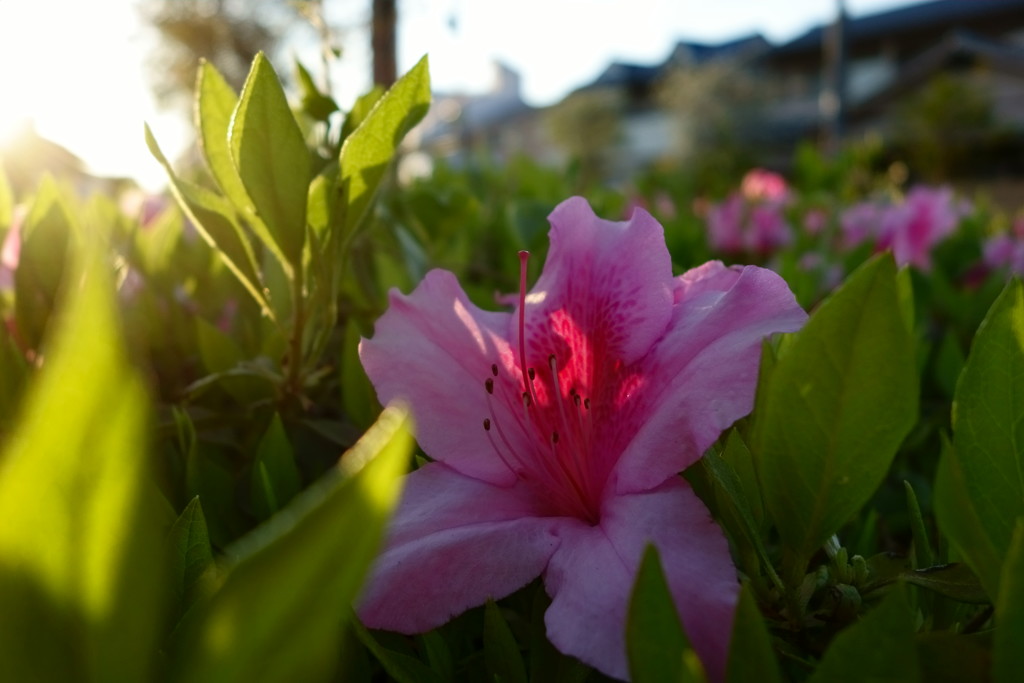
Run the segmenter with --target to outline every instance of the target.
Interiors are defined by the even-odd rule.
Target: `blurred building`
[[[833,25],[817,27],[766,54],[757,68],[779,86],[779,102],[766,114],[766,126],[782,144],[809,137],[821,139],[831,135],[849,138],[876,130],[889,144],[904,148],[929,142],[924,138],[943,137],[933,143],[982,151],[988,148],[1023,151],[1024,127],[1024,0],[938,0],[856,18],[840,15]],[[1017,159],[1015,172],[1024,172]],[[1014,164],[1006,158],[992,162]]]
[[[839,12],[834,23],[816,27],[788,43],[774,46],[758,34],[715,45],[681,41],[662,63],[650,65],[615,62],[591,82],[548,109],[531,109],[520,97],[518,75],[502,66],[493,91],[481,96],[437,96],[423,128],[422,145],[434,155],[462,161],[478,150],[502,160],[520,152],[554,164],[570,157],[594,164],[606,178],[621,179],[643,167],[664,161],[677,163],[706,156],[709,150],[736,150],[773,166],[787,163],[797,142],[811,138],[827,145],[877,132],[895,154],[940,172],[1024,174],[1024,0],[937,0],[853,18]]]
[[[414,134],[419,146],[434,156],[457,164],[465,162],[476,153],[485,154],[500,161],[506,161],[516,154],[525,154],[546,163],[557,163],[564,160],[564,156],[552,142],[539,120],[539,110],[528,105],[521,97],[519,74],[504,64],[495,63],[493,87],[484,94],[470,95],[435,93],[430,110]]]

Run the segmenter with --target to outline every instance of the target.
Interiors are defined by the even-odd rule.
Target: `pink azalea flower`
[[[781,277],[753,266],[728,268],[714,261],[674,278],[661,226],[641,208],[626,223],[600,220],[582,198],[571,198],[551,212],[551,248],[541,277],[527,294],[524,268],[519,302],[513,313],[483,311],[472,304],[451,273],[434,269],[409,296],[392,292],[389,310],[378,321],[374,338],[362,341],[359,354],[382,403],[403,398],[411,407],[422,449],[435,460],[408,475],[404,497],[358,609],[366,625],[410,634],[435,628],[468,608],[509,595],[540,575],[552,602],[545,616],[548,637],[557,648],[618,679],[629,677],[624,636],[629,597],[644,547],[653,542],[660,551],[670,588],[694,648],[714,681],[723,677],[738,585],[725,538],[679,472],[698,459],[727,426],[751,410],[762,338],[773,333],[797,330],[806,317]]]
[[[954,232],[962,217],[970,211],[970,204],[955,201],[952,189],[947,187],[916,186],[910,190],[903,202],[887,209],[883,215],[878,245],[880,249],[891,248],[898,265],[911,264],[923,270],[929,270],[931,266],[931,249]]]
[[[708,239],[710,245],[716,252],[733,254],[745,252],[767,254],[791,241],[790,227],[783,214],[784,202],[775,200],[747,200],[741,192],[734,192],[721,203],[711,205],[707,212]]]

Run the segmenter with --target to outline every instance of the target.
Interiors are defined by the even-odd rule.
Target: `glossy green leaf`
[[[200,595],[198,588],[201,578],[214,564],[212,549],[205,519],[198,496],[192,498],[185,508],[172,525],[167,538],[171,553],[171,586],[175,603],[180,606],[182,612],[186,611]]]
[[[526,670],[516,641],[501,610],[492,600],[486,602],[484,617],[484,659],[489,679],[499,683],[527,683]]]
[[[1008,551],[1016,522],[1024,513],[1024,395],[1020,380],[1024,375],[1024,285],[1013,279],[994,303],[975,336],[967,363],[958,384],[952,412],[953,442],[967,497],[980,522],[982,532],[994,548],[1000,567]],[[996,567],[979,573],[983,575],[1000,570]]]
[[[279,415],[275,414],[267,430],[264,434],[258,446],[250,477],[250,493],[253,510],[260,519],[266,519],[286,505],[301,489],[301,477],[295,462],[293,450]]]
[[[992,542],[985,532],[968,490],[962,460],[955,446],[943,437],[941,454],[934,484],[933,505],[938,525],[958,554],[973,570],[989,595],[997,595],[999,586],[1000,556]]]
[[[893,258],[886,254],[865,264],[813,314],[803,329],[780,348],[774,369],[757,401],[753,446],[764,499],[790,555],[789,583],[803,575],[806,561],[822,543],[865,504],[884,478],[895,452],[916,420],[918,388],[913,343],[901,307]]]
[[[347,205],[344,234],[349,237],[363,218],[391,160],[405,134],[425,115],[430,103],[430,86],[427,57],[423,57],[410,71],[397,81],[376,104],[359,127],[346,138],[341,150],[339,160],[341,171],[340,180]]]
[[[749,585],[745,584],[741,590],[735,617],[726,674],[726,683],[744,683],[748,681],[757,681],[761,683],[782,683],[782,678],[772,645],[771,637]]]
[[[1002,572],[1001,588],[996,607],[996,626],[993,647],[993,676],[995,683],[1012,683],[1020,680],[1021,674],[1024,670],[1024,650],[1021,646],[1024,641],[1024,519],[1018,519]]]
[[[632,592],[626,626],[626,644],[631,678],[636,683],[704,681],[704,671],[686,636],[663,572],[657,550],[650,544],[645,551]]]
[[[294,269],[300,264],[305,241],[307,195],[312,172],[311,159],[302,133],[292,113],[278,78],[265,54],[261,53],[256,56],[234,112],[228,134],[231,157],[249,197],[267,232],[263,235],[260,224],[252,226],[268,246]]]
[[[866,681],[909,683],[920,680],[920,668],[915,648],[913,617],[903,590],[897,587],[882,601],[857,622],[840,632],[832,642],[811,678],[809,683],[859,683]]]
[[[334,470],[297,496],[291,504],[229,549],[230,564],[225,568],[223,583],[205,605],[197,605],[179,629],[184,632],[175,649],[180,659],[177,680],[196,682],[329,680],[336,662],[342,627],[350,612],[350,606],[381,540],[384,525],[398,499],[402,474],[406,468],[413,444],[405,411],[390,407]]]
[[[148,681],[155,663],[157,627],[161,621],[163,568],[159,510],[150,477],[146,440],[148,400],[139,378],[127,365],[107,266],[100,257],[79,258],[57,324],[47,345],[46,364],[30,388],[24,412],[0,460],[0,595],[0,656],[5,681]]]

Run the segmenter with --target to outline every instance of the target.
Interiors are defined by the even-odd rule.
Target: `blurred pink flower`
[[[744,197],[750,200],[762,200],[785,201],[789,196],[789,188],[784,178],[779,174],[760,168],[754,168],[747,172],[741,182],[741,192]]]
[[[360,357],[383,403],[402,398],[410,404],[423,450],[436,460],[409,474],[403,499],[358,610],[366,625],[413,634],[434,628],[467,609],[510,594],[540,575],[552,600],[544,619],[553,645],[613,677],[628,678],[624,632],[630,593],[645,545],[657,545],[672,593],[692,643],[713,680],[723,679],[738,584],[724,536],[679,472],[697,460],[726,427],[751,410],[762,338],[773,333],[796,330],[806,318],[783,280],[769,270],[710,262],[674,279],[661,225],[639,208],[626,223],[600,220],[582,198],[571,198],[551,212],[550,250],[542,275],[529,293],[522,270],[519,303],[512,313],[487,312],[472,305],[451,272],[432,270],[410,296],[392,292],[389,310],[378,320],[375,336],[360,343]]]
[[[21,241],[21,232],[28,208],[24,205],[18,205],[13,209],[12,221],[4,238],[0,252],[0,291],[14,291],[14,275],[20,261]]]
[[[821,233],[828,224],[828,214],[824,209],[818,208],[811,208],[804,214],[803,225],[804,229],[808,235],[815,236]]]
[[[948,187],[932,187],[919,185],[911,189],[902,203],[887,208],[883,215],[877,245],[879,249],[891,248],[898,265],[910,264],[922,270],[929,270],[931,266],[931,250],[954,232],[961,219],[970,212],[969,203],[956,201],[952,189]]]
[[[785,206],[780,200],[748,200],[741,192],[734,192],[721,203],[710,205],[707,210],[708,241],[714,252],[730,254],[745,253],[768,254],[791,241],[790,227],[783,213]]]
[[[876,201],[867,200],[853,204],[845,209],[840,216],[840,228],[842,235],[842,246],[848,249],[855,247],[867,241],[874,241],[879,234],[885,207]]]
[[[1024,238],[1015,233],[1003,233],[990,238],[983,244],[983,262],[989,269],[994,270],[1005,268],[1015,275],[1024,276]]]

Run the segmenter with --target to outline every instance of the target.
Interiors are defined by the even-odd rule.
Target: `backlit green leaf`
[[[201,147],[208,166],[217,184],[226,197],[248,221],[261,222],[232,159],[229,147],[228,136],[232,115],[238,103],[238,96],[212,64],[203,59],[198,72],[196,87],[196,126],[200,134]],[[265,232],[266,227],[261,225],[255,230]]]
[[[347,206],[344,234],[348,237],[363,218],[391,160],[405,134],[425,115],[430,103],[430,86],[427,57],[423,57],[411,70],[396,82],[376,104],[357,129],[346,138],[340,153],[341,181]]]
[[[284,262],[295,268],[300,264],[305,241],[307,194],[312,172],[311,159],[302,133],[292,113],[277,76],[265,55],[261,53],[255,58],[231,121],[229,136],[231,157],[249,197],[269,234],[261,234],[261,225],[252,226],[269,248],[281,256]]]
[[[385,523],[398,499],[401,475],[405,470],[413,446],[405,411],[390,407],[352,450],[343,457],[341,465],[296,497],[289,505],[229,550],[230,563],[226,568],[222,584],[205,605],[197,605],[180,628],[184,633],[175,650],[181,658],[177,680],[197,682],[328,680],[332,674],[341,640],[341,629],[350,614],[350,606],[380,542]]]
[[[106,263],[96,256],[78,262],[46,352],[46,363],[29,390],[25,411],[0,460],[0,593],[0,656],[5,681],[147,681],[153,670],[157,628],[161,620],[163,568],[157,497],[151,483],[145,434],[149,402],[138,377],[127,365]]]

